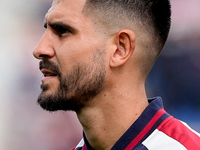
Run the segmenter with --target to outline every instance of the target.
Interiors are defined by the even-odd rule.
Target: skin
[[[106,75],[102,91],[91,100],[82,108],[76,111],[77,116],[82,126],[87,139],[91,146],[96,150],[109,150],[122,135],[141,114],[147,106],[148,104],[144,86],[146,74],[141,74],[139,66],[140,58],[140,52],[142,48],[140,41],[135,42],[137,33],[127,29],[123,29],[107,37],[103,36],[102,31],[97,29],[94,22],[87,16],[82,13],[85,2],[85,0],[55,0],[45,17],[46,27],[47,28],[42,38],[33,53],[36,58],[41,60],[44,59],[48,59],[59,65],[62,74],[64,75],[71,71],[77,63],[89,64],[93,58],[96,49],[98,48],[106,50],[104,55]],[[48,89],[44,94],[50,94],[57,90],[60,83],[57,76],[49,76],[42,79],[42,83],[48,85]],[[61,35],[57,33],[52,25],[58,22],[72,26],[72,32],[66,32]],[[99,65],[93,63],[94,67]],[[87,76],[92,76],[92,73]]]

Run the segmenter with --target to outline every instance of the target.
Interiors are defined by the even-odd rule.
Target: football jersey
[[[163,105],[162,99],[159,97],[155,97],[157,98],[149,99],[149,104],[148,106],[141,115],[131,126],[119,139],[110,150],[200,150],[200,134],[190,128],[187,124],[176,119],[170,115],[164,110]],[[93,150],[89,144],[83,132],[83,138],[77,146],[72,150]]]

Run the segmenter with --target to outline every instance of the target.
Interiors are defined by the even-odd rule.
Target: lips
[[[46,69],[42,68],[44,69],[41,69],[42,74],[43,72],[44,77],[52,77],[57,76],[57,73],[54,72],[50,70]]]
[[[53,80],[57,78],[58,77],[60,77],[60,70],[58,66],[55,62],[51,61],[48,59],[42,59],[44,60],[40,61],[39,66],[40,71],[42,72],[44,76],[42,80],[42,82],[48,82]]]

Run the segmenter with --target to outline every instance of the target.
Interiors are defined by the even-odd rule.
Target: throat
[[[126,125],[126,123],[124,122],[119,121],[119,118],[115,117],[111,117],[111,115],[107,115],[101,111],[99,110],[93,110],[92,113],[89,113],[88,111],[88,115],[84,114],[83,116],[78,116],[79,120],[81,123],[82,124],[85,135],[86,138],[91,147],[96,150],[110,150],[118,140],[126,131],[130,126],[133,123],[131,122]]]

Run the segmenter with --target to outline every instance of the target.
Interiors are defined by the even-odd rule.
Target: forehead
[[[73,10],[76,10],[81,12],[84,6],[86,0],[54,0],[52,4],[52,8],[55,7],[59,7],[57,6],[61,7],[61,5],[64,9],[65,8]]]
[[[89,19],[82,13],[83,7],[84,9],[85,0],[54,0],[51,7],[47,13],[45,17],[46,22],[55,22],[57,21],[69,23],[73,23],[75,24],[79,22],[83,22]]]

